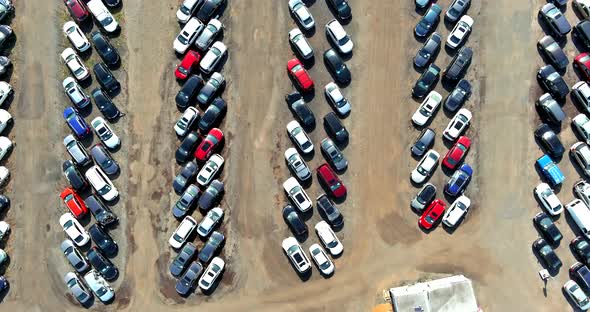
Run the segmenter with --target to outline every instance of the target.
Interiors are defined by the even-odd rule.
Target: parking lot
[[[533,196],[533,187],[540,182],[533,161],[541,155],[532,134],[539,121],[533,104],[541,93],[534,76],[542,61],[534,46],[543,33],[535,16],[544,2],[475,1],[469,10],[476,24],[467,44],[476,52],[467,76],[474,86],[474,93],[466,105],[475,116],[467,133],[474,142],[467,159],[476,174],[467,191],[474,205],[466,218],[452,234],[439,227],[427,234],[418,229],[418,215],[411,211],[408,203],[418,190],[410,184],[409,174],[416,164],[408,149],[418,134],[409,121],[419,103],[411,98],[411,87],[419,76],[410,61],[421,44],[413,37],[413,29],[419,18],[412,1],[351,1],[353,21],[345,27],[355,43],[354,55],[346,62],[352,73],[352,84],[343,90],[352,104],[352,114],[343,121],[352,139],[343,151],[349,161],[349,169],[341,176],[349,191],[346,201],[339,205],[346,223],[338,235],[345,248],[343,256],[335,260],[336,273],[324,279],[315,268],[309,280],[301,281],[280,248],[281,240],[291,235],[280,213],[287,200],[280,185],[290,175],[282,155],[292,145],[284,129],[292,117],[282,97],[293,89],[284,69],[292,54],[286,33],[296,25],[289,13],[286,1],[261,0],[254,2],[230,0],[221,19],[226,27],[222,38],[230,52],[223,71],[228,83],[223,94],[229,109],[222,125],[227,141],[221,154],[227,162],[221,176],[227,187],[221,207],[227,207],[222,229],[227,238],[222,254],[228,266],[217,289],[210,296],[194,295],[183,299],[174,292],[174,283],[167,271],[172,255],[166,241],[177,225],[169,211],[177,197],[170,188],[178,167],[173,160],[178,141],[172,128],[179,114],[173,101],[179,86],[172,74],[177,63],[171,44],[179,29],[175,16],[178,0],[152,1],[125,0],[118,16],[122,31],[114,41],[121,54],[123,66],[116,72],[125,90],[114,99],[125,115],[114,126],[124,145],[114,156],[121,165],[121,174],[114,182],[122,195],[115,209],[122,221],[113,233],[121,249],[114,261],[121,271],[115,284],[116,300],[106,307],[95,303],[93,310],[151,311],[204,309],[216,311],[369,311],[385,288],[440,273],[462,273],[473,280],[478,300],[484,311],[567,311],[571,310],[560,288],[568,278],[567,269],[575,260],[567,244],[575,235],[565,215],[556,221],[565,238],[556,251],[565,265],[554,280],[549,280],[545,294],[537,272],[542,268],[530,247],[538,235],[530,220],[540,210]],[[12,286],[2,299],[2,309],[17,311],[77,311],[80,307],[68,294],[61,277],[69,269],[57,246],[65,238],[57,221],[64,208],[58,196],[66,183],[59,170],[66,154],[60,141],[68,130],[60,114],[68,101],[60,88],[65,68],[58,57],[66,42],[60,32],[65,10],[62,1],[16,2],[16,17],[10,22],[18,39],[10,54],[15,66],[10,81],[16,94],[9,108],[16,122],[9,136],[18,142],[7,163],[13,175],[5,193],[13,200],[5,219],[14,227],[5,247],[11,258],[5,273]],[[318,26],[309,40],[316,52],[316,61],[310,71],[317,87],[310,105],[318,120],[331,110],[323,95],[323,86],[331,80],[320,56],[329,46],[322,26],[333,18],[324,0],[313,0],[310,8]],[[566,156],[559,164],[568,179],[558,195],[564,204],[572,199],[571,186],[580,177]],[[437,131],[436,151],[447,153],[440,135],[450,118],[440,109],[431,127]],[[567,120],[559,137],[567,148],[576,141]],[[316,146],[326,134],[320,125],[309,135]],[[431,181],[441,187],[448,178],[439,167]],[[444,69],[451,57],[443,48],[435,63]],[[319,152],[308,163],[313,171],[324,161]],[[568,36],[567,50],[570,62],[578,52]],[[569,69],[565,79],[571,87],[579,78]],[[314,199],[321,193],[316,182],[307,192]],[[565,108],[570,119],[577,111],[569,99]],[[568,4],[566,15],[572,24],[579,21]],[[451,28],[441,23],[437,29],[445,39]],[[311,227],[321,219],[315,209],[307,226]],[[303,247],[318,241],[312,232]],[[436,88],[445,98],[448,93],[440,82]],[[439,0],[444,10],[451,0]]]

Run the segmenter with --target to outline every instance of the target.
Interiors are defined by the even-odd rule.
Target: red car
[[[431,229],[435,222],[443,215],[446,205],[442,200],[437,199],[432,202],[424,212],[419,220],[419,224],[425,229]]]
[[[458,163],[462,161],[469,149],[471,144],[471,140],[465,136],[461,136],[451,148],[447,153],[443,159],[443,165],[450,169],[455,169]]]
[[[296,81],[297,85],[302,91],[306,92],[312,90],[314,87],[314,83],[308,73],[304,68],[301,62],[296,58],[289,60],[287,65],[287,69],[290,76]]]
[[[89,15],[89,13],[84,4],[79,0],[64,0],[65,5],[66,5],[71,16],[79,22],[84,21]]]
[[[87,209],[86,205],[82,199],[73,189],[68,187],[59,195],[76,219],[82,217],[88,213],[88,209]]]
[[[223,139],[223,132],[217,128],[212,128],[196,149],[195,154],[197,161],[204,161],[208,159],[211,154],[217,146]]]
[[[590,54],[588,53],[582,53],[577,56],[576,57],[574,61],[574,67],[578,69],[582,74],[585,80],[590,81]]]
[[[330,166],[326,164],[322,164],[317,170],[318,175],[321,183],[322,183],[329,188],[332,195],[336,198],[341,198],[346,195],[347,189],[339,178],[336,174],[330,167]]]
[[[198,64],[201,58],[200,54],[197,51],[189,50],[175,70],[175,75],[177,79],[182,80],[186,79],[190,75],[192,71]]]

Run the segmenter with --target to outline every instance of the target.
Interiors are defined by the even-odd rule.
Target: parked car
[[[573,66],[580,72],[585,80],[590,80],[590,54],[586,53],[582,53],[577,56],[574,60]],[[590,27],[590,23],[589,21],[589,25]]]
[[[582,260],[586,264],[590,263],[590,243],[582,236],[578,236],[571,241],[570,246],[571,244],[571,249],[573,249],[578,258]]]
[[[297,121],[293,120],[287,124],[287,131],[291,139],[299,149],[299,150],[305,154],[312,152],[314,147],[308,136],[300,125]]]
[[[179,277],[186,268],[191,262],[194,257],[196,256],[197,252],[197,247],[191,242],[187,242],[184,246],[179,252],[174,259],[169,268],[170,273],[175,277]]]
[[[466,11],[470,5],[471,4],[471,0],[454,0],[449,6],[445,14],[445,18],[450,22],[456,22]]]
[[[64,277],[64,281],[72,295],[80,304],[85,305],[89,303],[93,296],[91,292],[75,273],[69,271]]]
[[[582,106],[587,113],[590,113],[590,86],[584,81],[578,81],[572,88],[572,93],[577,102]]]
[[[430,0],[416,0],[414,1],[415,3],[416,9],[423,9],[430,5],[432,1]]]
[[[456,48],[464,42],[471,32],[473,25],[474,21],[471,17],[467,15],[463,15],[458,22],[454,27],[447,38],[446,45],[451,48]]]
[[[61,58],[75,78],[80,81],[88,78],[90,74],[87,68],[72,48],[66,48],[61,54]]]
[[[82,144],[75,139],[73,135],[69,135],[64,138],[63,143],[67,151],[72,158],[75,164],[81,166],[85,166],[89,164],[91,160]]]
[[[211,260],[211,262],[199,280],[198,284],[200,288],[204,291],[208,291],[220,275],[223,270],[225,266],[225,262],[219,257],[216,257]]]
[[[186,216],[173,233],[169,240],[170,246],[176,249],[180,249],[191,235],[193,230],[197,227],[197,221],[190,216]]]
[[[352,41],[350,37],[339,22],[335,18],[329,22],[325,25],[326,33],[328,38],[338,49],[340,53],[347,54],[352,52],[354,46]]]
[[[79,85],[74,78],[70,77],[66,77],[63,81],[62,85],[66,94],[72,103],[79,109],[83,109],[87,107],[87,106],[91,104],[90,98]]]
[[[307,129],[313,129],[316,124],[315,117],[313,111],[306,105],[305,101],[302,96],[297,90],[285,96],[285,100],[293,114],[302,125]]]
[[[198,121],[200,116],[198,110],[194,107],[188,107],[181,116],[175,124],[174,129],[177,135],[182,137],[191,131],[194,126]]]
[[[219,41],[216,41],[211,47],[201,60],[200,64],[200,68],[203,73],[208,74],[212,72],[216,67],[219,63],[222,58],[227,54],[227,49],[226,45]]]
[[[89,228],[88,232],[90,236],[96,245],[106,256],[111,257],[115,256],[118,251],[118,247],[117,243],[113,239],[99,224],[94,224]]]
[[[63,230],[74,243],[78,246],[84,246],[91,240],[88,234],[81,225],[74,217],[71,213],[65,213],[59,217],[59,222]],[[4,221],[0,221],[5,223],[0,226],[0,241],[6,234],[10,228],[6,226],[8,224]]]
[[[107,6],[112,8],[116,7],[120,4],[120,0],[103,0],[103,1]]]
[[[0,195],[0,212],[5,211],[10,207],[10,199],[6,196],[4,195]]]
[[[565,179],[565,177],[557,165],[551,158],[549,155],[544,155],[537,159],[536,164],[539,169],[550,183],[551,185],[555,186],[561,184]]]
[[[342,244],[330,226],[326,221],[319,221],[315,226],[315,231],[323,245],[324,245],[333,256],[337,256],[343,253],[343,246]]]
[[[349,138],[349,134],[347,130],[341,122],[339,118],[336,116],[334,112],[330,112],[323,117],[325,131],[336,143],[342,145],[348,142]]]
[[[312,203],[308,195],[295,178],[289,177],[283,184],[284,191],[285,191],[289,198],[301,212],[306,212],[312,208]]]
[[[222,208],[216,207],[207,212],[206,216],[202,219],[197,228],[197,233],[202,237],[207,237],[211,232],[217,225],[221,220],[224,214]]]
[[[306,60],[311,58],[315,55],[313,49],[299,28],[293,28],[288,35],[290,44],[295,48],[297,52],[302,58]]]
[[[72,160],[66,160],[62,165],[62,172],[68,181],[68,182],[73,189],[79,191],[84,189],[88,187],[88,183],[82,175],[78,170]]]
[[[183,80],[193,73],[193,70],[196,68],[200,61],[201,57],[199,53],[190,49],[185,55],[182,60],[180,64],[178,64],[175,70],[175,77],[180,80]]]
[[[105,147],[101,143],[97,143],[91,148],[90,153],[93,159],[95,164],[96,164],[108,175],[113,175],[120,171],[118,164],[111,155]]]
[[[542,205],[551,215],[555,216],[560,214],[563,210],[563,206],[561,202],[555,193],[547,183],[541,183],[536,186],[534,192],[538,199]]]
[[[64,34],[68,39],[73,46],[80,52],[85,52],[91,47],[89,41],[81,30],[76,23],[72,21],[68,21],[63,25],[62,29]]]
[[[182,194],[187,187],[195,180],[198,171],[198,167],[195,162],[192,161],[185,163],[174,180],[173,185],[174,190],[178,194]]]
[[[215,150],[223,140],[224,136],[222,131],[217,128],[212,128],[209,132],[202,140],[195,152],[195,157],[197,161],[204,161],[210,157],[210,156]]]
[[[282,214],[283,218],[291,230],[295,235],[302,236],[308,234],[308,229],[305,223],[301,218],[292,205],[288,204],[282,209]]]
[[[0,160],[1,160],[12,150],[13,146],[13,144],[11,140],[6,137],[2,136],[0,136]]]
[[[107,120],[112,121],[118,118],[122,115],[119,109],[115,105],[110,98],[103,90],[99,88],[95,88],[91,93],[92,98],[93,98],[95,103],[99,110]]]
[[[426,66],[433,62],[436,58],[440,50],[442,39],[441,35],[435,31],[424,43],[422,47],[418,51],[413,60],[414,66],[421,68]]]
[[[175,156],[177,163],[181,164],[191,160],[192,156],[194,155],[194,151],[197,145],[198,139],[198,135],[194,132],[190,132],[182,141],[175,153]]]
[[[110,67],[116,66],[120,62],[120,58],[119,54],[117,50],[110,42],[107,37],[98,31],[94,31],[91,35],[91,39],[94,46],[98,54],[106,65]]]
[[[422,17],[416,26],[414,32],[417,37],[424,37],[428,35],[433,29],[435,29],[440,19],[440,13],[442,12],[442,8],[438,4],[434,3],[430,7]]]
[[[590,205],[590,183],[589,183],[584,180],[580,180],[574,184],[573,189],[574,193],[586,206]]]
[[[411,173],[411,180],[415,183],[419,184],[424,182],[435,170],[439,160],[440,156],[435,150],[431,149],[426,153],[417,165],[415,169]]]
[[[418,222],[421,227],[428,230],[432,228],[433,226],[443,215],[446,205],[442,200],[438,199],[432,201],[429,206],[425,209]]]
[[[533,248],[539,255],[547,267],[547,268],[555,271],[559,269],[562,265],[561,261],[556,254],[549,244],[543,238],[539,238],[533,242]]]
[[[178,35],[175,39],[173,43],[173,47],[175,51],[179,54],[184,54],[187,50],[195,41],[198,36],[205,26],[198,18],[192,17],[184,26]]]
[[[108,201],[112,201],[117,198],[119,194],[118,191],[111,181],[102,169],[98,166],[94,165],[86,171],[85,175],[90,184],[93,188],[104,200]]]
[[[326,195],[322,193],[316,200],[318,207],[319,211],[321,211],[324,217],[331,226],[337,228],[343,226],[343,217],[339,210],[333,201]]]
[[[295,148],[290,148],[285,151],[284,156],[289,168],[295,175],[300,181],[305,181],[311,178],[311,172],[309,168],[305,162],[298,153]]]
[[[69,106],[64,109],[63,113],[63,117],[65,120],[68,126],[72,131],[78,138],[84,138],[88,136],[91,132],[89,125],[85,121],[75,108]]]
[[[178,280],[175,287],[176,292],[181,295],[187,295],[193,288],[203,270],[203,266],[197,261],[193,261],[187,270]]]
[[[555,133],[548,125],[543,123],[537,127],[534,133],[535,138],[539,141],[540,144],[547,153],[553,157],[557,158],[561,158],[565,150],[559,138]]]
[[[586,49],[590,49],[590,23],[588,20],[584,20],[580,22],[575,26],[574,25],[573,35],[584,47]]]
[[[67,239],[61,243],[60,248],[61,251],[64,255],[70,264],[77,272],[81,273],[85,271],[90,267],[86,259],[80,252],[76,247],[72,241]]]
[[[294,80],[295,84],[302,92],[306,92],[311,91],[314,87],[314,83],[308,73],[305,69],[302,64],[296,57],[287,62],[287,70],[290,77]]]
[[[577,114],[572,120],[572,127],[578,135],[582,138],[584,142],[589,143],[590,141],[590,118],[589,118],[584,114]]]
[[[199,188],[192,183],[183,193],[179,199],[177,200],[172,209],[172,212],[175,218],[183,218],[188,212],[192,207],[194,207],[197,200],[199,196],[200,192]]]
[[[202,4],[203,0],[183,0],[183,1],[180,6],[176,13],[177,20],[181,23],[185,23],[189,21],[193,14],[197,11],[198,7]]]
[[[112,94],[116,91],[120,89],[120,84],[116,78],[104,63],[98,63],[93,66],[93,71],[97,81],[103,90]]]
[[[563,288],[573,302],[582,310],[586,310],[590,308],[590,300],[584,291],[580,288],[578,284],[572,280],[570,280],[564,284]]]
[[[324,89],[326,97],[327,97],[329,102],[333,107],[339,115],[344,116],[348,115],[351,111],[351,107],[350,103],[346,97],[342,93],[340,89],[334,82],[331,82],[326,85]]]
[[[120,140],[118,136],[114,132],[103,118],[99,116],[92,120],[91,125],[94,131],[104,145],[110,149],[117,149],[120,145]]]
[[[75,218],[80,218],[84,216],[89,212],[84,202],[78,193],[74,189],[67,187],[60,195],[60,197],[66,206],[70,211]]]
[[[328,49],[324,54],[324,62],[328,70],[337,83],[344,85],[350,83],[351,79],[351,74],[343,59],[332,49]]]
[[[106,32],[111,33],[115,32],[119,26],[117,22],[113,16],[105,6],[101,0],[91,0],[85,3],[91,13],[93,14],[96,20],[99,24]]]
[[[223,25],[219,20],[214,18],[210,20],[199,36],[197,38],[195,42],[195,46],[201,51],[207,50],[213,41],[222,30],[223,29]]]
[[[566,97],[569,92],[569,88],[567,84],[563,78],[555,69],[552,65],[547,65],[542,67],[541,67],[537,74],[537,78],[542,88],[551,94],[554,98],[562,99]]]
[[[206,84],[202,87],[197,97],[197,102],[202,106],[207,105],[215,96],[220,90],[225,83],[225,79],[222,74],[218,73],[219,72],[214,72],[210,77]]]
[[[590,18],[590,2],[587,0],[573,0],[572,6],[579,14],[582,18],[582,19],[589,20]]]
[[[437,190],[435,186],[431,183],[426,183],[414,197],[411,202],[411,207],[416,210],[421,211],[428,205],[433,201],[436,196],[436,192]]]
[[[325,275],[331,275],[334,271],[334,266],[332,262],[328,257],[324,250],[320,246],[320,245],[316,243],[311,245],[309,249],[310,254],[312,258],[316,264],[321,273]]]
[[[338,147],[330,138],[324,138],[321,142],[321,149],[322,153],[326,159],[332,166],[336,171],[342,171],[348,167],[348,162],[347,160]]]
[[[460,219],[464,217],[468,212],[471,205],[471,201],[467,196],[462,195],[457,198],[450,206],[445,212],[442,223],[448,227],[453,227],[457,225]]]
[[[539,99],[536,103],[536,107],[537,107],[539,111],[541,116],[549,122],[556,125],[560,125],[561,121],[565,119],[566,115],[561,107],[553,98],[549,93],[544,93]]]
[[[457,196],[460,194],[462,194],[470,181],[473,174],[472,168],[468,164],[464,164],[456,171],[455,171],[445,186],[444,190],[448,195],[453,196]]]
[[[421,98],[428,94],[434,88],[436,84],[439,79],[440,72],[440,68],[434,64],[430,64],[427,69],[423,72],[414,85],[412,89],[412,95],[417,98]]]
[[[10,26],[6,25],[0,25],[0,46],[4,45],[7,42],[8,38],[12,36],[13,32],[12,28]]]
[[[87,19],[89,15],[89,13],[85,6],[83,5],[81,0],[64,0],[64,2],[70,14],[77,22],[81,22]]]
[[[469,124],[472,118],[472,115],[470,111],[464,108],[462,108],[457,112],[453,118],[449,123],[443,132],[443,137],[450,141],[454,141],[465,131]]]
[[[300,26],[305,30],[309,30],[315,27],[315,23],[314,19],[309,10],[305,5],[305,3],[301,0],[289,0],[288,5],[291,13],[295,18]]]
[[[214,255],[221,246],[221,245],[225,239],[224,235],[220,232],[214,230],[211,235],[199,253],[198,258],[201,262],[205,264],[209,262]]]
[[[199,208],[204,211],[208,211],[220,198],[224,190],[224,183],[218,180],[213,180],[210,184],[201,195],[199,198],[198,205]]]
[[[431,119],[434,115],[440,105],[441,101],[442,101],[442,97],[439,93],[435,91],[431,91],[414,113],[411,119],[414,124],[421,127],[427,124]]]
[[[104,204],[101,200],[94,195],[89,195],[84,201],[87,207],[96,220],[98,224],[104,226],[108,226],[113,224],[118,221],[118,217],[113,213],[109,207]]]
[[[203,114],[199,121],[198,126],[200,133],[207,133],[215,124],[219,122],[219,120],[222,116],[226,109],[226,104],[224,100],[217,96],[208,107]]]
[[[552,244],[558,244],[563,237],[561,233],[554,223],[552,219],[548,215],[543,212],[539,212],[533,217],[533,222],[543,236]]]
[[[450,94],[447,97],[444,104],[445,109],[449,111],[454,112],[458,109],[468,100],[471,95],[472,89],[471,85],[466,79],[461,79]]]
[[[333,170],[330,167],[330,166],[325,163],[319,166],[317,170],[318,178],[320,182],[329,192],[333,197],[340,199],[346,196],[347,190],[343,183]]]
[[[552,65],[560,70],[565,70],[569,63],[567,56],[563,50],[551,35],[547,35],[538,41],[537,46],[538,49],[541,53],[549,62]]]
[[[581,142],[577,142],[570,148],[570,152],[575,160],[577,164],[587,176],[590,176],[590,148],[587,143]]]
[[[435,132],[429,128],[424,128],[421,132],[412,146],[411,151],[412,155],[417,156],[423,156],[425,152],[433,146],[435,138]]]
[[[447,80],[452,81],[456,81],[460,79],[465,73],[471,62],[473,55],[473,50],[468,47],[461,47],[444,71],[443,75]]]
[[[547,3],[540,9],[539,13],[539,17],[546,25],[550,30],[554,36],[558,37],[562,37],[568,34],[571,30],[571,26],[564,15],[562,13],[555,5],[551,3]]]
[[[210,20],[213,16],[213,15],[217,10],[224,2],[226,0],[204,0],[202,5],[197,13],[196,17],[200,20],[204,22],[206,22]]]
[[[175,98],[175,102],[179,108],[183,109],[187,108],[194,99],[203,85],[203,80],[200,76],[196,75],[191,75],[178,92]]]
[[[219,171],[222,166],[223,166],[224,160],[219,154],[213,154],[205,164],[199,172],[196,179],[198,184],[204,187],[207,186],[216,175]]]
[[[347,20],[351,18],[352,16],[352,11],[349,4],[347,0],[328,0],[327,2],[336,14],[336,17],[340,19],[341,20]]]
[[[12,94],[13,90],[11,85],[9,83],[2,81],[0,81],[0,107],[5,102],[10,94]]]
[[[98,297],[101,302],[109,302],[113,299],[115,294],[114,291],[102,276],[95,270],[91,270],[84,276],[84,280],[93,293]]]

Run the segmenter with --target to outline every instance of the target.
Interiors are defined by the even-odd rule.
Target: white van
[[[590,210],[586,204],[579,199],[575,199],[566,205],[566,209],[579,228],[587,238],[590,238]]]
[[[99,23],[104,30],[110,33],[114,32],[118,27],[118,23],[112,15],[108,10],[101,0],[91,0],[87,3],[87,7]]]

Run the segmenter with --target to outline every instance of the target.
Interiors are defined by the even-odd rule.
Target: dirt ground
[[[283,128],[292,117],[282,98],[292,88],[285,72],[286,61],[292,56],[286,33],[295,26],[284,0],[230,1],[221,18],[225,25],[224,39],[230,50],[223,72],[228,82],[224,95],[229,107],[222,128],[228,137],[222,154],[227,160],[222,176],[228,190],[221,205],[227,213],[222,227],[227,239],[222,255],[229,263],[220,285],[211,296],[196,294],[184,299],[175,295],[167,268],[172,254],[166,241],[177,224],[169,210],[176,198],[170,184],[178,169],[172,154],[179,143],[171,127],[178,115],[173,99],[179,87],[172,74],[177,62],[171,44],[179,29],[174,15],[180,0],[145,1],[123,0],[120,35],[113,40],[123,55],[123,66],[116,72],[124,91],[113,100],[127,115],[114,126],[124,145],[114,156],[122,165],[122,174],[114,180],[122,199],[113,207],[123,221],[113,232],[122,249],[114,260],[122,272],[115,284],[117,299],[109,307],[96,303],[91,309],[102,311],[153,311],[202,309],[209,311],[367,311],[378,302],[382,289],[439,273],[464,274],[474,281],[477,298],[484,311],[571,311],[560,289],[567,278],[567,267],[575,260],[567,246],[574,233],[564,216],[556,222],[566,237],[557,252],[565,264],[558,276],[549,282],[545,293],[536,272],[541,268],[530,247],[537,234],[530,219],[540,209],[531,194],[539,180],[533,161],[541,154],[531,134],[538,121],[533,104],[540,93],[534,73],[542,62],[534,47],[542,32],[535,17],[542,3],[503,0],[475,2],[468,12],[476,21],[467,45],[475,50],[475,58],[467,76],[474,86],[474,94],[466,106],[475,114],[467,134],[475,139],[467,160],[476,172],[467,192],[475,205],[465,221],[451,234],[440,227],[426,235],[417,226],[418,216],[409,209],[409,200],[418,191],[409,184],[409,172],[416,164],[408,150],[418,133],[409,122],[418,103],[410,98],[410,88],[419,75],[411,65],[411,58],[421,44],[411,34],[419,16],[412,1],[351,1],[354,19],[346,27],[355,42],[354,56],[347,62],[354,80],[344,91],[353,105],[353,113],[344,120],[352,139],[344,151],[351,165],[342,178],[350,191],[347,200],[339,206],[345,217],[345,226],[338,234],[346,249],[343,256],[335,260],[336,274],[325,280],[315,268],[309,280],[301,281],[280,249],[280,241],[290,234],[279,212],[286,201],[280,184],[290,175],[281,154],[291,144]],[[11,22],[18,40],[10,53],[15,65],[10,81],[17,93],[9,109],[16,122],[9,135],[18,143],[7,164],[14,176],[6,191],[14,203],[6,217],[14,229],[6,245],[11,259],[5,273],[12,285],[2,299],[0,311],[75,311],[81,308],[71,302],[61,278],[69,268],[58,248],[63,236],[57,221],[64,208],[57,196],[65,184],[59,168],[66,155],[60,142],[68,131],[60,115],[68,100],[61,90],[64,68],[58,57],[65,43],[60,32],[65,9],[61,1],[16,1],[16,16]],[[331,110],[321,92],[330,78],[319,56],[310,71],[316,83],[316,94],[310,104],[318,120]],[[322,26],[332,18],[324,0],[312,0],[311,10],[318,26],[310,41],[318,56],[329,47]],[[567,158],[560,163],[569,180],[559,195],[563,203],[573,199],[569,185],[580,177]],[[451,117],[440,111],[431,127],[440,135]],[[568,123],[564,124],[562,138],[567,147],[576,141]],[[325,134],[320,124],[310,135],[317,147]],[[439,167],[431,181],[441,188],[447,178]],[[436,62],[443,69],[452,57],[443,49]],[[318,152],[309,163],[313,169],[324,161]],[[307,192],[314,198],[321,193],[315,181]],[[321,219],[316,211],[307,222],[310,228]],[[446,38],[450,28],[441,22],[437,29]],[[439,135],[435,147],[442,155],[446,150]],[[571,61],[577,52],[570,40],[567,49]],[[312,233],[302,246],[309,247],[318,238]],[[576,111],[569,99],[566,107],[570,119]],[[567,15],[572,25],[577,19],[569,6]],[[566,76],[571,87],[577,79],[571,71]],[[436,89],[445,96],[449,93],[440,83]],[[451,0],[439,0],[444,9]],[[89,119],[98,114],[95,108]]]

